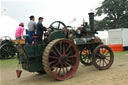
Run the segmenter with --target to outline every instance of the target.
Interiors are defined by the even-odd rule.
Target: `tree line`
[[[110,29],[123,28],[128,28],[128,0],[104,0],[102,3],[102,5],[100,7],[96,8],[96,12],[95,16],[99,16],[104,15],[105,17],[101,20],[95,20],[95,29],[98,30],[103,30],[107,29],[106,30]]]

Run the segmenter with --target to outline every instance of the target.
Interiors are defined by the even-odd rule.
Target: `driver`
[[[42,23],[43,21],[43,17],[39,17],[38,19],[37,28],[37,36],[39,37],[38,40],[39,42],[42,41],[43,32],[51,29],[44,27]]]

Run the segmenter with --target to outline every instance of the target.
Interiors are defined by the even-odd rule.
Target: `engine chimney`
[[[94,14],[95,13],[91,12],[89,14],[89,22],[90,28],[92,33],[94,33]]]

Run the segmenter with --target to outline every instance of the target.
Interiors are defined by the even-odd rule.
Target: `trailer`
[[[128,47],[128,38],[127,40],[128,34],[128,28],[120,28],[118,29],[114,29],[108,30],[108,38],[109,36],[108,40],[108,44],[122,44],[123,47]]]

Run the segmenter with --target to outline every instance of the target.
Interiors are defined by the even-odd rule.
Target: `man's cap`
[[[22,22],[18,25],[20,26],[24,26],[24,23]]]

